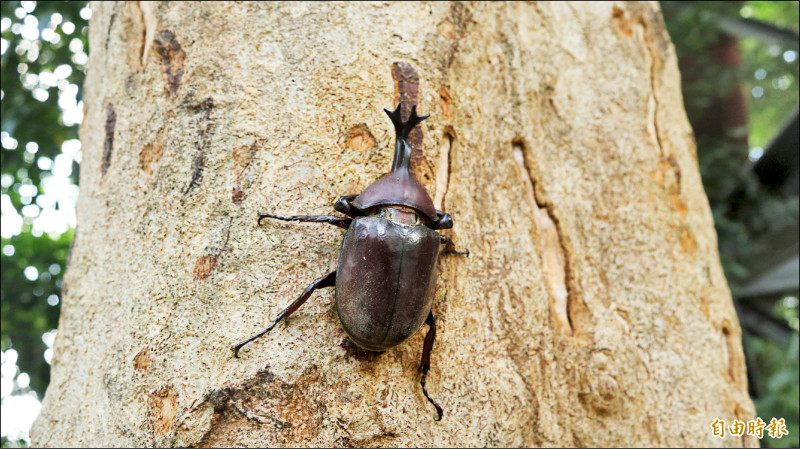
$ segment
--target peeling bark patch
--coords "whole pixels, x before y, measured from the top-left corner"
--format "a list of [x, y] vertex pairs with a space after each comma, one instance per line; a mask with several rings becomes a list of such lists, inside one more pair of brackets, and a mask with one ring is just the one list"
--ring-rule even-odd
[[[727, 357], [727, 373], [732, 383], [737, 384], [737, 381], [735, 373], [737, 372], [736, 366], [737, 362], [736, 358], [737, 350], [736, 352], [737, 344], [741, 343], [736, 341], [736, 337], [732, 334], [728, 320], [724, 320], [721, 327], [721, 331], [723, 335], [725, 353]], [[740, 369], [738, 372], [742, 372]]]
[[101, 172], [104, 176], [110, 164], [113, 151], [114, 134], [116, 122], [116, 115], [113, 103], [109, 102], [106, 107], [105, 137], [104, 144], [104, 148], [101, 166]]
[[350, 131], [346, 141], [346, 146], [349, 148], [359, 152], [365, 152], [375, 147], [376, 141], [366, 124], [362, 123], [353, 127]]
[[701, 311], [707, 320], [710, 320], [711, 317], [709, 308], [708, 299], [705, 295], [701, 295], [700, 298], [700, 307]]
[[243, 203], [242, 202], [244, 195], [243, 190], [242, 192], [241, 186], [237, 185], [233, 188], [232, 195], [232, 201], [235, 205], [239, 206]]
[[149, 410], [149, 418], [155, 434], [159, 437], [163, 437], [169, 434], [173, 430], [178, 409], [177, 396], [173, 391], [171, 387], [167, 386], [156, 392], [151, 394], [148, 400]]
[[153, 173], [154, 169], [161, 157], [163, 152], [163, 139], [161, 131], [159, 131], [159, 135], [152, 141], [143, 147], [139, 156], [139, 165], [141, 170], [149, 174]]
[[680, 165], [678, 164], [673, 155], [669, 155], [666, 161], [672, 174], [674, 177], [674, 183], [670, 188], [670, 198], [674, 208], [683, 217], [687, 216], [689, 211], [685, 204], [681, 199], [682, 183], [682, 177]]
[[697, 247], [697, 243], [690, 230], [684, 226], [682, 226], [680, 232], [680, 240], [681, 246], [684, 252], [690, 254], [694, 253]]
[[227, 245], [230, 231], [230, 228], [228, 228], [224, 242], [221, 248], [209, 248], [206, 250], [207, 254], [199, 258], [194, 265], [193, 274], [195, 279], [202, 280], [207, 279], [217, 264], [219, 260], [220, 255]]
[[146, 371], [149, 367], [152, 361], [149, 356], [149, 351], [146, 347], [145, 349], [139, 352], [134, 359], [134, 368], [137, 372], [141, 372]]
[[456, 30], [454, 25], [449, 19], [445, 19], [437, 25], [437, 29], [440, 35], [448, 39], [456, 39]]
[[651, 179], [665, 189], [672, 206], [682, 217], [686, 217], [689, 211], [688, 208], [681, 198], [681, 169], [674, 157], [670, 156], [660, 160], [658, 168], [651, 173]]
[[618, 36], [621, 37], [632, 37], [633, 31], [630, 21], [626, 16], [624, 11], [618, 7], [614, 7], [612, 11], [612, 21]]
[[207, 278], [210, 276], [211, 272], [216, 265], [218, 261], [219, 255], [206, 255], [201, 257], [196, 261], [193, 272], [195, 279], [198, 279], [202, 280]]
[[572, 335], [574, 330], [572, 316], [572, 308], [575, 300], [570, 290], [571, 272], [568, 255], [563, 240], [562, 232], [552, 209], [552, 205], [544, 204], [537, 198], [535, 181], [531, 175], [532, 171], [526, 157], [525, 144], [522, 139], [516, 139], [513, 143], [513, 156], [520, 168], [523, 179], [527, 180], [527, 187], [533, 201], [534, 220], [539, 234], [541, 254], [544, 273], [550, 295], [552, 316], [557, 327], [565, 334]]
[[452, 98], [447, 87], [443, 86], [439, 89], [440, 108], [441, 107], [443, 119], [447, 122], [452, 122], [454, 118], [452, 103]]
[[161, 59], [166, 76], [170, 93], [173, 97], [177, 93], [184, 71], [184, 64], [186, 55], [173, 32], [166, 30], [162, 30], [155, 34], [153, 42], [154, 49]]
[[[404, 120], [407, 119], [412, 107], [418, 104], [419, 90], [419, 76], [415, 68], [408, 63], [400, 62], [395, 62], [392, 66], [392, 74], [395, 84], [396, 100], [402, 107], [401, 111]], [[411, 136], [415, 135], [412, 130]]]
[[[392, 74], [395, 84], [396, 100], [401, 106], [401, 111], [403, 119], [407, 119], [410, 114], [412, 106], [418, 106], [419, 94], [419, 76], [415, 68], [408, 63], [400, 62], [395, 62], [392, 66]], [[408, 140], [413, 149], [411, 160], [411, 167], [418, 177], [430, 179], [431, 177], [430, 169], [425, 173], [419, 173], [425, 159], [422, 145], [423, 141], [423, 134], [421, 126], [417, 126], [410, 132]], [[419, 115], [423, 112], [417, 111]]]
[[663, 172], [664, 182], [667, 187], [680, 194], [682, 176], [680, 166], [672, 155], [666, 158], [661, 160], [661, 171]]
[[669, 195], [674, 209], [678, 211], [678, 212], [684, 218], [688, 213], [688, 209], [685, 204], [680, 197], [680, 194], [673, 193]]

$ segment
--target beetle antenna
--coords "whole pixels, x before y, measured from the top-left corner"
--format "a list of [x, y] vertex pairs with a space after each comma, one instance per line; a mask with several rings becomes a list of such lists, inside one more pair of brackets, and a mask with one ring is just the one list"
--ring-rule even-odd
[[396, 132], [396, 138], [395, 153], [393, 161], [392, 170], [395, 170], [403, 165], [408, 165], [407, 158], [404, 153], [406, 152], [404, 146], [401, 142], [407, 142], [409, 134], [413, 128], [424, 120], [430, 115], [418, 116], [416, 110], [416, 105], [412, 107], [408, 120], [402, 121], [401, 106], [399, 103], [397, 107], [394, 111], [384, 110], [392, 121]]

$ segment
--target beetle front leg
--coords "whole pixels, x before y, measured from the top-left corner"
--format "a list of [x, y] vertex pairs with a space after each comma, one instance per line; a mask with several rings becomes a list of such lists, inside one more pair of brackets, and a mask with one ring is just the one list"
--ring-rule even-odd
[[438, 417], [435, 421], [440, 421], [443, 416], [443, 410], [429, 395], [426, 388], [426, 377], [430, 367], [430, 356], [432, 348], [436, 335], [436, 330], [435, 317], [431, 311], [426, 319], [425, 323], [429, 325], [429, 330], [425, 337], [422, 355], [421, 366], [422, 373], [421, 384], [424, 394], [427, 399], [436, 409]]
[[334, 210], [342, 213], [350, 217], [364, 216], [364, 212], [354, 206], [352, 202], [358, 195], [356, 194], [344, 196], [338, 199], [334, 205]]
[[446, 246], [442, 252], [444, 254], [454, 254], [470, 256], [470, 251], [467, 249], [460, 251], [456, 250], [454, 242], [446, 236], [440, 234], [440, 243]]
[[451, 216], [447, 213], [437, 210], [436, 211], [437, 217], [436, 221], [429, 224], [427, 226], [434, 230], [447, 229], [451, 229], [453, 226], [453, 221]]
[[312, 216], [306, 215], [301, 215], [286, 217], [279, 216], [267, 213], [258, 213], [258, 223], [260, 226], [262, 218], [270, 218], [285, 221], [312, 222], [319, 223], [328, 223], [347, 230], [352, 220], [351, 218], [333, 216], [331, 215], [316, 215]]
[[303, 293], [278, 315], [274, 321], [263, 331], [249, 338], [238, 343], [232, 348], [234, 352], [234, 357], [239, 358], [238, 353], [241, 348], [248, 343], [264, 335], [270, 331], [284, 318], [288, 317], [298, 309], [311, 295], [316, 289], [330, 287], [334, 287], [336, 282], [336, 275], [337, 271], [333, 271], [325, 276], [317, 279], [303, 291]]

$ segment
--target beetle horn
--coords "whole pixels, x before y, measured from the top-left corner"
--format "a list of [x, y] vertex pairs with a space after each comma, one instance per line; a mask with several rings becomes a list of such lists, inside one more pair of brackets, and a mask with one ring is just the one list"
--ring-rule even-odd
[[396, 132], [396, 138], [395, 153], [392, 168], [393, 171], [403, 165], [408, 165], [408, 157], [404, 154], [406, 151], [402, 142], [407, 142], [411, 130], [430, 115], [418, 116], [416, 112], [416, 105], [413, 106], [408, 120], [403, 121], [401, 111], [401, 103], [397, 107], [394, 111], [384, 110], [392, 121]]
[[396, 138], [399, 140], [407, 140], [410, 133], [413, 128], [424, 120], [430, 115], [418, 116], [416, 112], [416, 105], [413, 106], [408, 120], [404, 121], [402, 119], [400, 103], [394, 111], [384, 110], [392, 121], [396, 132]]
[[412, 153], [412, 149], [410, 145], [406, 140], [399, 140], [399, 151], [397, 148], [395, 152], [400, 154], [400, 162], [398, 166], [393, 168], [392, 170], [403, 169], [410, 172], [410, 162]]

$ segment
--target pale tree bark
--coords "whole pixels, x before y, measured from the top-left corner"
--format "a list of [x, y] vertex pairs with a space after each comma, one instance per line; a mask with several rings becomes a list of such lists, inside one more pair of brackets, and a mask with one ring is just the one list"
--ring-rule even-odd
[[[748, 395], [739, 326], [718, 258], [712, 218], [698, 172], [694, 140], [683, 109], [675, 55], [656, 3], [154, 3], [102, 3], [93, 4], [77, 235], [67, 273], [51, 383], [32, 436], [34, 445], [191, 446], [354, 445], [358, 446], [751, 445], [758, 441], [712, 437], [713, 419], [746, 421], [755, 415]], [[406, 343], [380, 354], [365, 354], [349, 345], [334, 312], [332, 288], [316, 294], [291, 318], [233, 359], [231, 345], [261, 329], [314, 279], [335, 269], [342, 230], [325, 225], [256, 222], [256, 212], [328, 214], [338, 196], [357, 193], [390, 168], [394, 133], [381, 108], [393, 108], [399, 100], [431, 115], [414, 138], [420, 147], [413, 160], [417, 176], [457, 224], [445, 233], [472, 252], [471, 257], [442, 257], [435, 306], [440, 323], [427, 385], [446, 412], [440, 423], [421, 393], [418, 370], [425, 328]]]

